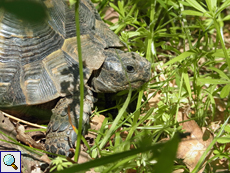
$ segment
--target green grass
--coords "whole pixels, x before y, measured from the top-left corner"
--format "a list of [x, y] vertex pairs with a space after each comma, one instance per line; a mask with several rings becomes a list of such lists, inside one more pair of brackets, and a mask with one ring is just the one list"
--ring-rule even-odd
[[[92, 161], [78, 165], [59, 157], [52, 161], [53, 166], [51, 170], [62, 170], [59, 172], [84, 172], [92, 167], [99, 172], [127, 172], [131, 171], [142, 172], [170, 173], [175, 170], [181, 169], [185, 172], [195, 173], [204, 168], [203, 172], [210, 173], [216, 169], [213, 161], [225, 160], [230, 161], [229, 151], [230, 135], [229, 115], [230, 111], [230, 77], [229, 73], [230, 67], [230, 53], [228, 39], [224, 36], [230, 34], [228, 29], [224, 29], [229, 23], [230, 16], [229, 12], [230, 0], [145, 0], [93, 0], [103, 20], [107, 8], [112, 7], [119, 15], [117, 24], [105, 19], [105, 21], [127, 46], [128, 51], [136, 52], [150, 61], [152, 65], [152, 78], [150, 82], [137, 91], [120, 92], [114, 97], [117, 104], [112, 109], [117, 109], [118, 113], [116, 117], [110, 116], [106, 117], [99, 131], [95, 131], [97, 135], [94, 146], [88, 148], [88, 153], [91, 157]], [[187, 167], [183, 161], [175, 157], [183, 131], [177, 116], [185, 111], [190, 120], [195, 120], [198, 125], [211, 131], [213, 139], [192, 169]], [[22, 145], [11, 137], [1, 132], [6, 137], [10, 140], [9, 144], [16, 144], [40, 155], [45, 152]], [[80, 140], [82, 136], [78, 134], [75, 161], [78, 159]], [[107, 111], [95, 107], [94, 117]], [[129, 106], [134, 104], [135, 108], [133, 112], [127, 111]], [[158, 100], [154, 104], [150, 101], [159, 94]], [[79, 132], [83, 123], [79, 123]], [[222, 168], [230, 170], [229, 163], [227, 167]], [[212, 153], [211, 157], [207, 158], [208, 153]], [[80, 40], [78, 51], [80, 56]], [[211, 127], [216, 124], [216, 128]], [[81, 64], [79, 59], [80, 70]], [[81, 114], [83, 107], [81, 106]]]
[[[209, 128], [214, 119], [217, 114], [217, 106], [215, 100], [217, 98], [221, 100], [227, 105], [224, 113], [223, 124], [213, 132], [214, 140], [207, 149], [205, 153], [212, 151], [214, 146], [216, 155], [208, 160], [205, 171], [208, 171], [212, 161], [223, 157], [229, 160], [229, 156], [223, 148], [229, 141], [228, 135], [229, 133], [225, 128], [228, 121], [229, 111], [229, 94], [230, 88], [229, 71], [230, 67], [229, 62], [229, 51], [225, 46], [223, 34], [223, 27], [230, 17], [226, 15], [225, 9], [229, 6], [230, 1], [215, 1], [211, 0], [201, 1], [171, 1], [167, 0], [149, 1], [134, 0], [112, 1], [96, 1], [100, 13], [103, 19], [103, 13], [107, 7], [105, 4], [111, 6], [119, 15], [118, 23], [112, 24], [108, 21], [112, 30], [119, 35], [121, 40], [127, 44], [129, 51], [134, 51], [145, 57], [152, 63], [153, 75], [153, 79], [145, 88], [146, 92], [154, 97], [157, 92], [160, 92], [161, 97], [156, 107], [146, 109], [145, 104], [140, 104], [141, 97], [138, 98], [138, 105], [135, 112], [131, 113], [126, 112], [121, 106], [119, 112], [124, 111], [123, 115], [112, 129], [108, 129], [107, 124], [113, 123], [113, 120], [106, 120], [95, 145], [92, 150], [93, 156], [113, 156], [114, 153], [121, 153], [130, 150], [130, 145], [134, 148], [144, 147], [147, 145], [157, 146], [160, 140], [168, 137], [173, 138], [178, 132], [182, 132], [181, 127], [178, 125], [177, 118], [179, 110], [189, 106], [188, 112], [188, 116], [196, 120], [199, 126]], [[184, 164], [179, 165], [174, 156], [169, 159], [168, 155], [176, 150], [177, 146], [171, 147], [171, 151], [167, 150], [167, 142], [165, 146], [166, 153], [163, 149], [155, 153], [150, 150], [144, 153], [135, 155], [127, 159], [115, 160], [111, 163], [97, 168], [98, 172], [125, 172], [130, 169], [134, 169], [138, 172], [145, 172], [161, 171], [168, 172], [172, 171], [169, 166], [159, 166], [163, 157], [165, 163], [169, 165], [175, 161], [175, 163], [172, 169], [185, 168]], [[111, 131], [115, 135], [114, 142], [106, 138], [109, 145], [106, 150], [101, 147], [105, 140], [105, 136], [111, 136]], [[197, 165], [192, 172], [197, 172], [200, 168], [206, 155], [203, 155]], [[125, 131], [129, 132], [128, 136], [124, 139], [121, 138], [120, 134]], [[165, 70], [154, 71], [157, 66]], [[160, 76], [164, 76], [165, 80], [160, 80]], [[120, 131], [115, 131], [120, 127], [124, 128]], [[175, 86], [170, 85], [174, 80]], [[146, 140], [147, 138], [149, 142], [142, 142]]]
[[[86, 148], [93, 161], [77, 165], [67, 161], [63, 158], [56, 158], [53, 162], [52, 170], [63, 170], [60, 172], [84, 172], [90, 168], [94, 168], [97, 172], [127, 172], [131, 171], [142, 172], [170, 173], [175, 170], [181, 169], [185, 172], [195, 173], [204, 168], [203, 172], [210, 173], [217, 168], [213, 161], [225, 160], [230, 161], [229, 151], [230, 135], [229, 115], [230, 111], [230, 79], [229, 34], [228, 30], [230, 17], [229, 12], [230, 0], [113, 0], [93, 0], [103, 20], [107, 7], [113, 8], [119, 15], [117, 23], [113, 23], [109, 20], [104, 20], [126, 45], [128, 51], [136, 52], [150, 61], [152, 65], [152, 80], [138, 91], [119, 92], [114, 98], [117, 104], [112, 109], [117, 109], [117, 117], [110, 116], [106, 117], [100, 129], [96, 131], [97, 135], [94, 146]], [[207, 129], [211, 132], [213, 139], [192, 169], [187, 167], [183, 160], [176, 158], [176, 153], [183, 131], [178, 118], [181, 112], [186, 113], [190, 121], [195, 120], [199, 127]], [[46, 152], [23, 145], [1, 131], [0, 133], [9, 139], [8, 143], [18, 145], [40, 155]], [[82, 136], [78, 134], [75, 161], [78, 159], [80, 140]], [[94, 115], [103, 114], [108, 111], [95, 107]], [[135, 106], [134, 112], [127, 111], [130, 105]], [[156, 96], [160, 96], [155, 103], [151, 103]], [[229, 162], [226, 167], [221, 168], [230, 170]], [[78, 130], [81, 131], [81, 117]], [[78, 51], [80, 56], [80, 40]], [[211, 157], [207, 157], [208, 153], [212, 153]], [[1, 139], [2, 143], [8, 141]], [[84, 105], [82, 96], [81, 104]], [[79, 63], [81, 69], [81, 59]], [[78, 17], [75, 22], [78, 23]], [[81, 113], [83, 109], [81, 105]]]
[[[178, 112], [182, 110], [187, 112], [188, 117], [196, 121], [199, 126], [207, 128], [212, 132], [214, 139], [201, 157], [197, 164], [191, 172], [197, 172], [203, 167], [205, 167], [205, 172], [212, 172], [212, 161], [225, 158], [229, 161], [230, 159], [226, 146], [230, 141], [230, 129], [228, 124], [230, 107], [229, 95], [230, 89], [230, 78], [229, 71], [230, 67], [229, 50], [226, 45], [223, 33], [227, 33], [223, 29], [230, 18], [227, 14], [227, 8], [230, 4], [230, 0], [219, 1], [215, 0], [196, 1], [192, 0], [179, 1], [173, 0], [154, 0], [150, 1], [136, 0], [123, 0], [119, 1], [107, 0], [94, 0], [103, 19], [107, 6], [112, 7], [119, 15], [118, 22], [114, 24], [109, 21], [105, 21], [127, 46], [129, 51], [134, 51], [147, 58], [152, 64], [152, 69], [153, 77], [149, 83], [140, 90], [138, 94], [131, 96], [130, 92], [125, 101], [122, 97], [117, 96], [116, 101], [118, 103], [115, 107], [118, 111], [118, 116], [114, 119], [110, 117], [105, 118], [94, 145], [88, 152], [94, 160], [81, 165], [77, 165], [65, 170], [69, 172], [82, 171], [94, 167], [97, 172], [126, 172], [129, 170], [136, 170], [136, 172], [160, 172], [169, 173], [180, 168], [184, 169], [184, 172], [189, 172], [188, 168], [175, 157], [180, 137], [177, 135], [183, 132], [177, 121]], [[217, 124], [216, 119], [218, 106], [216, 101], [217, 99], [224, 103], [223, 119], [218, 120], [222, 123], [214, 131], [211, 127], [211, 123]], [[155, 107], [148, 107], [148, 101], [158, 93], [161, 96]], [[137, 98], [137, 105], [135, 111], [132, 113], [126, 111], [129, 102]], [[214, 155], [205, 162], [206, 154], [213, 151]], [[159, 141], [166, 138], [172, 139], [164, 143]], [[121, 137], [125, 132], [129, 132], [126, 137]], [[100, 112], [95, 111], [95, 116]], [[110, 138], [113, 134], [115, 138]], [[111, 128], [108, 128], [111, 123]]]

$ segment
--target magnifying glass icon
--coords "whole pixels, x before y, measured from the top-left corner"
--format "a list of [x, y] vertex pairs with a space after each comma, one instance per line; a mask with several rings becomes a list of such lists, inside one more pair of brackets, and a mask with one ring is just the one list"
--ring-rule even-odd
[[12, 166], [16, 171], [18, 168], [15, 164], [15, 159], [13, 155], [9, 154], [8, 154], [4, 156], [3, 160], [4, 164], [8, 166]]

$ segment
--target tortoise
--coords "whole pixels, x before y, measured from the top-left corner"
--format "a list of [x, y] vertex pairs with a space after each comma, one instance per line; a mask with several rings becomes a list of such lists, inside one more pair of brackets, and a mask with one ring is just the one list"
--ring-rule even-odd
[[[79, 70], [75, 23], [75, 10], [69, 7], [65, 0], [40, 0], [39, 4], [45, 11], [46, 16], [32, 21], [14, 13], [6, 8], [0, 8], [0, 110], [11, 113], [16, 116], [27, 117], [27, 115], [36, 117], [40, 110], [48, 111], [50, 115], [52, 114], [47, 130], [45, 149], [50, 152], [68, 156], [72, 156], [73, 152], [69, 149], [74, 148], [77, 136], [69, 122], [69, 115], [73, 124], [78, 127], [80, 97], [79, 86], [80, 82], [79, 77]], [[119, 39], [117, 35], [112, 32], [102, 20], [90, 0], [81, 0], [79, 12], [80, 16], [80, 33], [82, 47], [84, 82], [84, 90], [85, 95], [84, 100], [83, 127], [82, 134], [85, 135], [89, 127], [89, 116], [95, 100], [93, 93], [113, 93], [131, 88], [137, 89], [150, 79], [150, 63], [144, 58], [133, 52], [125, 52], [120, 49], [125, 46]], [[18, 8], [30, 17], [29, 8], [22, 9]]]

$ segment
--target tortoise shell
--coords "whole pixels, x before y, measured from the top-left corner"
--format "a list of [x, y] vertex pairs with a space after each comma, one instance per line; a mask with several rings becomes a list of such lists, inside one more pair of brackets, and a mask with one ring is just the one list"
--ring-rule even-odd
[[[78, 80], [78, 56], [76, 40], [75, 20], [74, 17], [75, 11], [67, 6], [65, 0], [46, 0], [39, 3], [48, 13], [43, 19], [31, 22], [13, 13], [5, 8], [0, 8], [0, 106], [7, 107], [22, 105], [34, 105], [48, 102], [62, 96], [70, 95], [76, 88], [71, 84], [73, 80]], [[94, 7], [89, 0], [81, 0], [79, 12], [80, 16], [81, 37], [82, 51], [84, 66], [84, 71], [85, 83], [88, 80], [93, 70], [99, 69], [105, 59], [103, 50], [107, 48], [124, 46], [119, 39], [106, 25], [100, 18]]]

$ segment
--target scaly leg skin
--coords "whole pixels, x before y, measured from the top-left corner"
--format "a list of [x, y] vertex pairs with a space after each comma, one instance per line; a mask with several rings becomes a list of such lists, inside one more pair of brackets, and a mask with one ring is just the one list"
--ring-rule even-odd
[[[70, 96], [72, 97], [67, 97], [60, 99], [55, 108], [52, 110], [53, 114], [50, 121], [48, 126], [46, 140], [45, 145], [46, 151], [53, 153], [64, 155], [68, 157], [73, 157], [74, 153], [73, 154], [73, 150], [69, 150], [72, 148], [75, 149], [75, 144], [77, 137], [77, 136], [69, 122], [69, 118], [68, 114], [70, 115], [72, 123], [78, 129], [78, 125], [80, 105], [79, 97], [75, 96]], [[87, 133], [89, 126], [89, 118], [93, 104], [94, 100], [93, 99], [92, 93], [85, 96], [84, 103], [83, 121], [82, 128], [82, 135], [85, 135]]]

